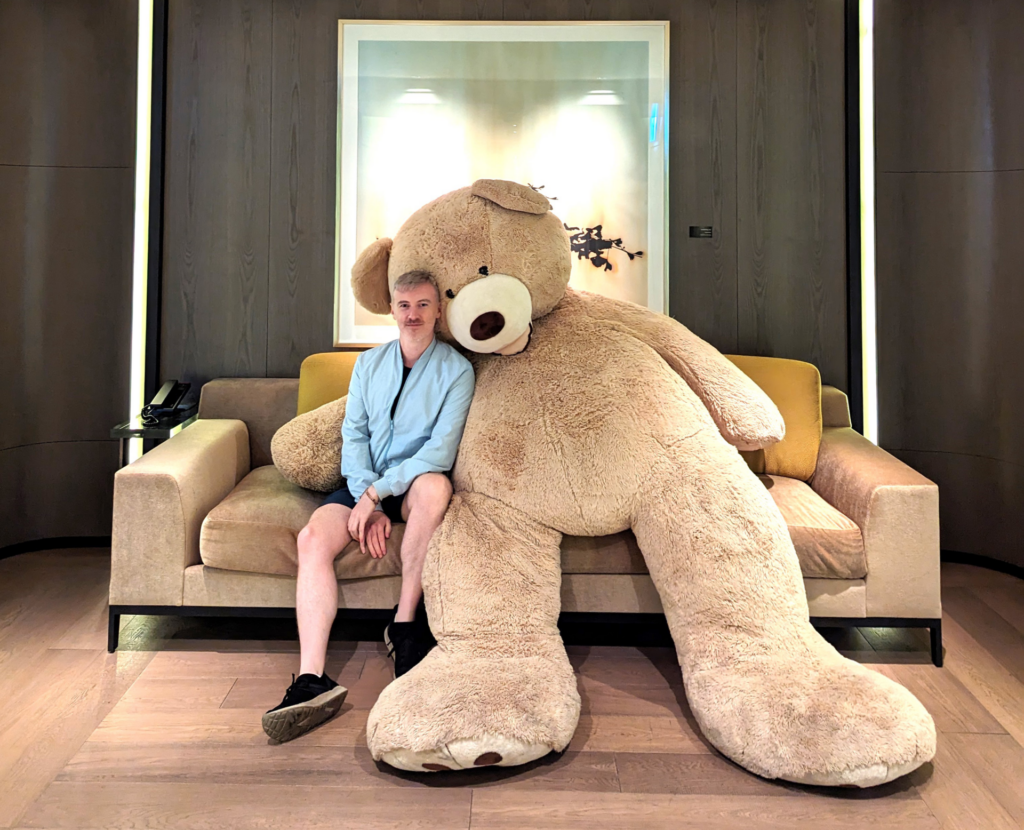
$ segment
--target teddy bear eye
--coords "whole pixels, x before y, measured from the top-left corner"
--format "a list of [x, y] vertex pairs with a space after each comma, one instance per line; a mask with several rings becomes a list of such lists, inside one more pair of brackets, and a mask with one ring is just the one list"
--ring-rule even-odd
[[487, 276], [489, 272], [488, 273], [488, 268], [485, 264], [484, 266], [482, 266], [478, 269], [478, 273], [482, 275]]
[[452, 289], [447, 289], [444, 295], [450, 299], [454, 299], [455, 295]]

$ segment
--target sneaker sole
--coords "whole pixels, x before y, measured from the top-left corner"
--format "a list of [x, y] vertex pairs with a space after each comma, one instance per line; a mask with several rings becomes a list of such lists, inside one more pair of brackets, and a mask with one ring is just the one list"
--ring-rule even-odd
[[262, 727], [268, 736], [281, 743], [292, 740], [317, 726], [334, 716], [342, 706], [348, 691], [345, 687], [339, 686], [304, 703], [297, 704], [287, 708], [265, 713], [262, 719]]

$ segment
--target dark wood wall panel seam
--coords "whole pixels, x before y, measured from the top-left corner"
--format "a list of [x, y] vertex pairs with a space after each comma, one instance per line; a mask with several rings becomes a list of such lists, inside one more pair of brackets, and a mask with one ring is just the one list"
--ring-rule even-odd
[[1024, 172], [1024, 168], [996, 168], [994, 169], [949, 170], [878, 170], [879, 173], [902, 175], [925, 174], [961, 174], [984, 173], [1017, 172]]
[[[102, 443], [107, 443], [113, 445], [116, 439], [72, 439], [49, 441], [41, 441], [22, 443], [0, 447], [0, 453], [28, 447], [58, 444]], [[115, 425], [111, 424], [112, 428]]]
[[119, 170], [128, 169], [134, 169], [134, 165], [59, 165], [27, 164], [0, 163], [0, 167], [6, 168], [27, 169], [112, 169]]
[[950, 456], [979, 459], [1004, 464], [1022, 469], [1024, 469], [1024, 463], [988, 455], [944, 450], [926, 449], [922, 449], [911, 447], [894, 447], [886, 446], [886, 450], [892, 453], [908, 453]]

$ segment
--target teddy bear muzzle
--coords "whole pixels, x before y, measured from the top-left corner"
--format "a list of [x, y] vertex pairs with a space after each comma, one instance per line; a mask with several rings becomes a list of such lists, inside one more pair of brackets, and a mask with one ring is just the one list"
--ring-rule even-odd
[[524, 349], [529, 341], [532, 310], [532, 299], [529, 291], [520, 279], [504, 274], [492, 274], [470, 283], [461, 289], [447, 307], [447, 323], [452, 336], [466, 349], [479, 353], [515, 354]]

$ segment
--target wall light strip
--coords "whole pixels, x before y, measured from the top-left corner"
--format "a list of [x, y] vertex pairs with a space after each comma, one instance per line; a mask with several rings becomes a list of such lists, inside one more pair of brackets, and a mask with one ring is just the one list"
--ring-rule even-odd
[[875, 165], [873, 75], [874, 0], [859, 0], [859, 68], [860, 180], [861, 244], [861, 317], [862, 339], [863, 433], [873, 443], [878, 443], [877, 354], [876, 324], [875, 193]]
[[[129, 417], [137, 416], [145, 403], [145, 380], [147, 291], [149, 248], [149, 224], [153, 39], [154, 9], [152, 0], [139, 0], [138, 9], [137, 114], [136, 135], [132, 313]], [[129, 443], [128, 462], [136, 460], [142, 453], [142, 439], [131, 439]]]

